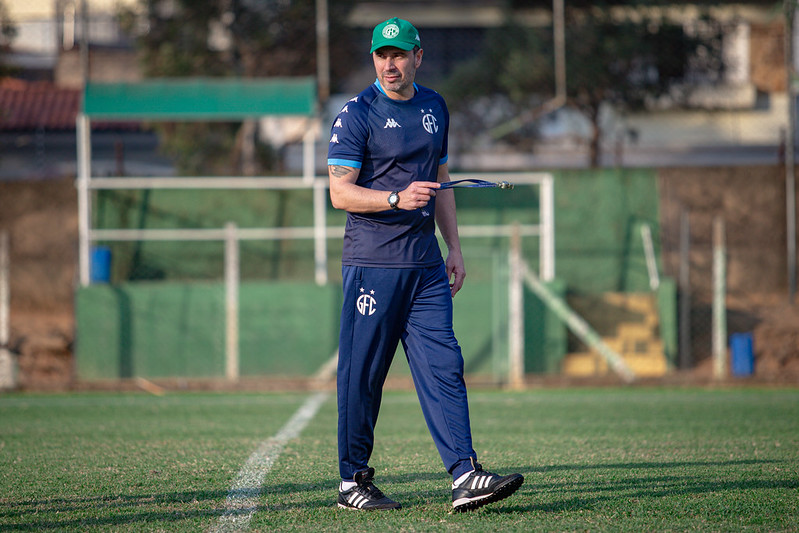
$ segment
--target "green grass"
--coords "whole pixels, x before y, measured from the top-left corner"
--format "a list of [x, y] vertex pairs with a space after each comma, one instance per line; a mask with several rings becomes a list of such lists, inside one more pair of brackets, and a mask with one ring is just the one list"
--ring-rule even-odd
[[[405, 506], [400, 512], [368, 513], [339, 510], [333, 505], [337, 480], [335, 399], [331, 397], [298, 439], [289, 443], [265, 479], [260, 504], [250, 523], [250, 531], [687, 531], [799, 531], [799, 390], [610, 389], [539, 390], [522, 393], [471, 391], [470, 400], [475, 447], [485, 468], [502, 473], [519, 471], [527, 480], [514, 497], [467, 515], [450, 514], [449, 483], [422, 418], [414, 393], [387, 392], [376, 433], [377, 443], [371, 463], [377, 470], [377, 485]], [[303, 394], [172, 393], [165, 396], [96, 393], [67, 395], [0, 395], [0, 531], [206, 531], [218, 523], [232, 481], [256, 446], [276, 433], [308, 396]]]

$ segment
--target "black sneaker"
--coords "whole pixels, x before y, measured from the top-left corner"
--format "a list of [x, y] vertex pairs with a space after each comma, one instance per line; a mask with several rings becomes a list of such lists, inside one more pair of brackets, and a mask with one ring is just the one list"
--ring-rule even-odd
[[339, 491], [338, 500], [338, 507], [343, 508], [361, 510], [377, 510], [400, 509], [401, 505], [387, 497], [373, 484], [374, 468], [369, 468], [366, 470], [355, 474], [354, 481], [358, 484], [354, 487], [346, 491]]
[[517, 473], [506, 476], [502, 476], [483, 470], [481, 464], [473, 462], [474, 470], [456, 489], [453, 485], [452, 499], [453, 503], [453, 510], [457, 512], [473, 510], [493, 502], [499, 501], [513, 494], [524, 482], [524, 477]]

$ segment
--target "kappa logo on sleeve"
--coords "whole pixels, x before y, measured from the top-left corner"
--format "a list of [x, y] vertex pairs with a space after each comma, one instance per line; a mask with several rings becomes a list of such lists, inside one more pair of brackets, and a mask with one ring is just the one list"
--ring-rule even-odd
[[331, 138], [329, 142], [330, 143], [339, 143], [338, 136], [339, 135], [334, 133]]

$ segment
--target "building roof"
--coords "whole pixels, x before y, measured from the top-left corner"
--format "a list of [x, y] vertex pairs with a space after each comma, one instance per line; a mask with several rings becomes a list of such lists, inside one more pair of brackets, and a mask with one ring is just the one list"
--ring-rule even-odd
[[80, 90], [60, 88], [51, 83], [43, 81], [29, 82], [22, 80], [5, 78], [0, 81], [0, 131], [20, 131], [41, 129], [50, 130], [71, 130], [75, 128], [76, 118], [80, 103]]
[[51, 131], [73, 131], [76, 126], [76, 117], [81, 109], [92, 118], [92, 129], [138, 129], [142, 120], [235, 120], [253, 116], [274, 115], [312, 115], [315, 111], [316, 101], [315, 82], [312, 78], [239, 80], [233, 79], [205, 79], [149, 80], [137, 83], [89, 83], [85, 90], [60, 87], [49, 81], [28, 81], [10, 78], [0, 79], [0, 132], [44, 130]]

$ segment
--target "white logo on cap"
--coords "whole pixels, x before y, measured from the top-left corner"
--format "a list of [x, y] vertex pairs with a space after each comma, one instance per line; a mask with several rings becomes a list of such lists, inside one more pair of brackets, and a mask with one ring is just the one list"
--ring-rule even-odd
[[395, 24], [387, 24], [382, 31], [383, 37], [387, 39], [393, 39], [399, 35], [399, 27]]

